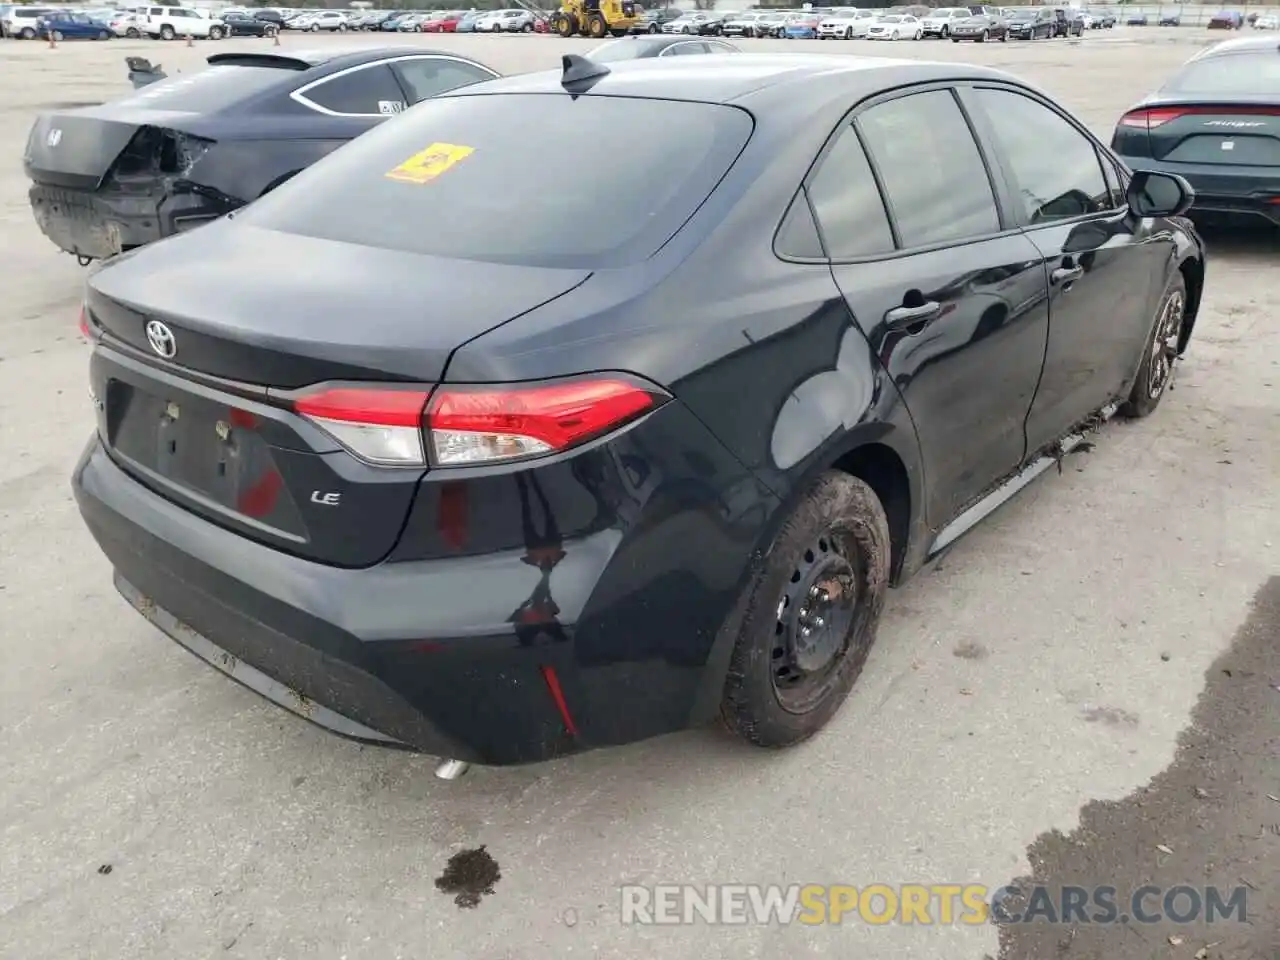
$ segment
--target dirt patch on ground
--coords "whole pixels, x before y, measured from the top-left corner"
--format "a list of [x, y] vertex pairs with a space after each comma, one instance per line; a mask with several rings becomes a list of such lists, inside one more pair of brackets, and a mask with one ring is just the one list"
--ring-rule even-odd
[[[1020, 892], [1002, 903], [1007, 916], [1019, 920], [1002, 926], [1000, 960], [1148, 960], [1167, 957], [1194, 960], [1280, 960], [1280, 711], [1280, 578], [1272, 578], [1257, 595], [1252, 613], [1227, 652], [1211, 668], [1204, 693], [1172, 765], [1147, 786], [1122, 801], [1091, 803], [1083, 809], [1080, 827], [1068, 836], [1055, 832], [1042, 835], [1028, 851], [1034, 874], [1012, 882]], [[1062, 908], [1066, 886], [1087, 890], [1090, 900], [1065, 923]], [[1116, 889], [1114, 921], [1104, 922], [1110, 911], [1093, 897], [1099, 886]], [[1216, 888], [1224, 909], [1213, 923], [1207, 920], [1209, 888]], [[1135, 917], [1131, 895], [1147, 885], [1161, 889], [1143, 896]], [[1168, 917], [1195, 914], [1195, 897], [1201, 897], [1200, 917], [1181, 924]], [[1168, 904], [1163, 895], [1174, 887], [1191, 887]], [[1034, 912], [1037, 920], [1020, 918]]]

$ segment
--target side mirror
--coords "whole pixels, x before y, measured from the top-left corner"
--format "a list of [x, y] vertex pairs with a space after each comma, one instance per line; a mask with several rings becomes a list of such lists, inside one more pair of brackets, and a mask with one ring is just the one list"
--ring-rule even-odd
[[1131, 179], [1126, 192], [1126, 201], [1131, 212], [1140, 218], [1178, 216], [1183, 214], [1191, 207], [1195, 197], [1194, 189], [1182, 176], [1151, 171], [1136, 171]]

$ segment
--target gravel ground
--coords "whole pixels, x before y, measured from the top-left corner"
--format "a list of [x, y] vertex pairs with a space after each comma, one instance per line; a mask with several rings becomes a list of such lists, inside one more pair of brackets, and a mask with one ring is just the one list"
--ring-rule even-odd
[[[1202, 320], [1173, 392], [1150, 420], [1105, 428], [1095, 449], [1045, 477], [890, 600], [878, 644], [856, 695], [824, 735], [788, 754], [756, 753], [712, 732], [694, 732], [536, 767], [477, 771], [450, 785], [432, 778], [433, 759], [358, 747], [304, 724], [202, 666], [127, 610], [71, 503], [66, 477], [92, 425], [75, 319], [82, 270], [38, 235], [27, 206], [19, 156], [36, 112], [124, 93], [126, 55], [140, 53], [172, 71], [197, 69], [215, 44], [2, 42], [0, 47], [0, 550], [0, 956], [18, 958], [494, 958], [639, 957], [791, 960], [798, 955], [938, 958], [1173, 957], [1237, 958], [1272, 957], [1277, 944], [1276, 770], [1276, 597], [1262, 586], [1280, 570], [1280, 336], [1276, 239], [1215, 234]], [[636, 927], [620, 923], [621, 883], [982, 883], [994, 888], [1022, 876], [1048, 882], [1235, 884], [1235, 874], [1254, 884], [1249, 913], [1271, 922], [1232, 926], [1224, 935], [1126, 928], [997, 931], [994, 926]], [[1010, 44], [749, 42], [753, 47], [978, 61], [1000, 65], [1047, 88], [1106, 138], [1117, 115], [1213, 35], [1151, 28], [1091, 35], [1083, 41]], [[588, 44], [549, 37], [456, 37], [404, 40], [471, 53], [507, 73], [553, 66], [559, 54]], [[473, 909], [458, 908], [454, 881], [469, 871], [494, 889]], [[216, 44], [216, 50], [270, 48], [268, 40]], [[348, 41], [285, 36], [284, 47]], [[1151, 842], [1174, 851], [1157, 864]]]

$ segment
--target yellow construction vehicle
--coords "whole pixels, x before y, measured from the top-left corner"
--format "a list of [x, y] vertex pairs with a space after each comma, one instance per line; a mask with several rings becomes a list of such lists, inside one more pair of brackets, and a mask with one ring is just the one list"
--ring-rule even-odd
[[632, 0], [563, 0], [561, 7], [552, 17], [551, 28], [563, 38], [578, 35], [601, 38], [607, 35], [621, 36], [627, 34], [631, 28], [642, 21], [643, 17]]

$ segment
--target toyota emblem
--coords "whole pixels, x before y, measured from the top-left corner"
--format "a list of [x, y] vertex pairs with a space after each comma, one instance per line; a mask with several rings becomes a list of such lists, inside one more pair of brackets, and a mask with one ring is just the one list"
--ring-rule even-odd
[[173, 333], [167, 325], [159, 321], [153, 320], [147, 323], [145, 329], [148, 342], [155, 353], [166, 359], [172, 358], [176, 353], [176, 341]]

